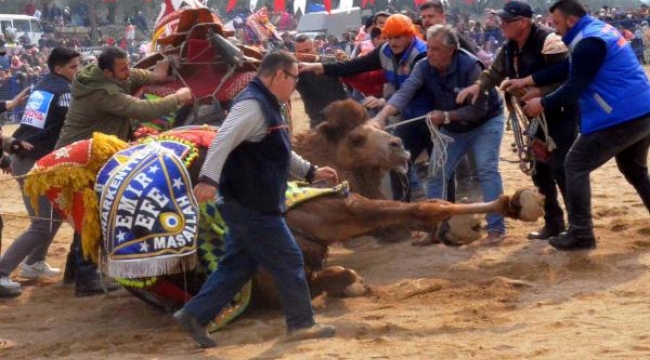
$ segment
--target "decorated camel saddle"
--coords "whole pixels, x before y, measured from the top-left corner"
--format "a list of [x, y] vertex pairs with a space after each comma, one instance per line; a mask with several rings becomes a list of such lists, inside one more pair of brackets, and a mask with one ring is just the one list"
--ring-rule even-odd
[[[36, 202], [38, 194], [44, 194], [53, 202], [54, 206], [82, 236], [84, 254], [103, 266], [104, 272], [118, 280], [126, 289], [149, 303], [169, 309], [178, 308], [196, 294], [207, 277], [217, 268], [224, 251], [224, 235], [227, 230], [214, 201], [198, 205], [192, 193], [192, 188], [206, 152], [217, 132], [216, 128], [205, 126], [171, 130], [128, 145], [113, 137], [96, 133], [91, 140], [79, 141], [56, 151], [38, 161], [26, 185], [26, 190]], [[287, 211], [313, 199], [324, 196], [346, 197], [350, 193], [346, 182], [331, 188], [311, 188], [293, 181], [287, 188]], [[252, 286], [250, 282], [233, 299], [232, 304], [216, 317], [210, 328], [215, 331], [243, 312], [250, 301]]]
[[176, 10], [161, 18], [156, 26], [152, 40], [155, 52], [138, 63], [134, 67], [145, 69], [152, 68], [159, 61], [166, 59], [170, 62], [172, 81], [162, 85], [149, 85], [140, 89], [135, 95], [142, 98], [153, 99], [168, 95], [183, 87], [189, 87], [195, 100], [193, 106], [186, 107], [180, 114], [173, 114], [151, 121], [136, 124], [136, 128], [143, 126], [153, 129], [158, 132], [184, 125], [205, 123], [210, 121], [216, 126], [225, 116], [225, 112], [234, 98], [255, 76], [263, 55], [256, 49], [241, 43], [232, 37], [233, 33], [224, 29], [221, 19], [206, 8], [189, 8]]

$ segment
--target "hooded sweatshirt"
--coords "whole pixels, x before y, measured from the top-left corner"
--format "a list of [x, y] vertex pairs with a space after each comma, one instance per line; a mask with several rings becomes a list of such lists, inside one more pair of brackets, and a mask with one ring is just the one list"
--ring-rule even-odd
[[78, 72], [72, 84], [72, 100], [58, 141], [55, 148], [59, 148], [70, 144], [76, 141], [91, 138], [94, 131], [110, 135], [114, 135], [123, 140], [127, 141], [131, 130], [131, 118], [142, 120], [151, 120], [175, 111], [180, 104], [178, 97], [174, 94], [155, 100], [143, 100], [129, 95], [136, 89], [153, 81], [150, 71], [139, 69], [131, 69], [130, 78], [122, 81], [106, 78], [100, 68], [96, 65], [88, 65]]

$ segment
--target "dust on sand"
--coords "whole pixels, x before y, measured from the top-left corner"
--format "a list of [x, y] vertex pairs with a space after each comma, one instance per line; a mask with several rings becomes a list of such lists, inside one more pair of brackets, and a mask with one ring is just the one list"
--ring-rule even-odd
[[[508, 221], [508, 236], [499, 247], [412, 247], [409, 241], [381, 245], [371, 238], [356, 239], [332, 249], [329, 263], [352, 267], [364, 277], [371, 292], [360, 298], [335, 298], [324, 296], [313, 300], [318, 320], [336, 326], [339, 334], [332, 339], [283, 344], [284, 322], [281, 311], [250, 310], [240, 319], [214, 335], [220, 346], [206, 351], [198, 349], [173, 322], [170, 315], [149, 306], [123, 290], [104, 296], [74, 298], [73, 288], [62, 286], [60, 277], [52, 280], [23, 281], [24, 293], [18, 298], [0, 301], [0, 359], [11, 359], [263, 359], [623, 359], [650, 358], [650, 223], [647, 210], [611, 161], [592, 175], [593, 209], [599, 248], [590, 252], [557, 252], [542, 241], [527, 241], [524, 235], [542, 225]], [[16, 182], [4, 174], [0, 179], [1, 211], [5, 214], [4, 249], [28, 224]], [[66, 224], [53, 241], [48, 262], [62, 268], [73, 233]], [[532, 183], [513, 162], [500, 163], [507, 193]], [[510, 150], [511, 133], [501, 148], [503, 158], [514, 160], [516, 156]], [[305, 131], [304, 116], [296, 116], [296, 131]], [[300, 103], [296, 100], [293, 114], [303, 114]]]

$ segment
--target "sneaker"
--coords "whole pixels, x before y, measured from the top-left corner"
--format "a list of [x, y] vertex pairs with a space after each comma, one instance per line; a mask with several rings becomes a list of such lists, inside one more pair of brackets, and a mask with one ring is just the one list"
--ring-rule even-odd
[[[12, 298], [21, 295], [22, 291], [21, 287], [13, 289], [7, 288], [0, 286], [0, 298]], [[1, 351], [1, 347], [0, 345], [0, 349]]]
[[17, 282], [13, 281], [8, 277], [7, 276], [3, 276], [1, 277], [0, 278], [0, 287], [10, 290], [20, 289], [21, 288], [21, 284]]
[[190, 336], [197, 344], [203, 348], [209, 348], [216, 347], [217, 345], [216, 341], [209, 337], [208, 333], [205, 327], [201, 326], [197, 321], [195, 317], [190, 314], [182, 309], [181, 309], [174, 313], [173, 317], [177, 322]]
[[36, 279], [39, 277], [53, 277], [58, 275], [61, 273], [61, 269], [51, 267], [50, 265], [43, 261], [39, 261], [31, 265], [26, 264], [25, 262], [21, 263], [19, 267], [20, 269], [18, 276], [23, 278], [30, 279]]
[[314, 324], [313, 326], [307, 328], [297, 329], [292, 331], [288, 331], [285, 341], [287, 342], [294, 341], [300, 341], [309, 339], [328, 338], [335, 336], [336, 331], [335, 327], [331, 326], [318, 324]]

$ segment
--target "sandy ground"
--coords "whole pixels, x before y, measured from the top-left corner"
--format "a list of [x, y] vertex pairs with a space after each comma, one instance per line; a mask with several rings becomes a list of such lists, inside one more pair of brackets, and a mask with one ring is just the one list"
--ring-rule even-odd
[[[25, 292], [16, 299], [0, 300], [0, 358], [8, 359], [291, 359], [650, 359], [650, 223], [647, 211], [611, 161], [592, 175], [595, 225], [599, 243], [595, 251], [570, 253], [555, 251], [543, 241], [527, 241], [524, 235], [541, 225], [508, 221], [508, 235], [501, 247], [414, 247], [407, 241], [382, 246], [368, 237], [332, 248], [330, 263], [353, 267], [364, 277], [371, 290], [367, 296], [356, 298], [318, 298], [313, 301], [318, 320], [336, 326], [339, 334], [332, 339], [283, 344], [284, 323], [281, 311], [248, 311], [245, 316], [214, 335], [220, 346], [206, 351], [197, 348], [173, 323], [170, 316], [151, 307], [122, 290], [108, 295], [80, 299], [74, 297], [73, 288], [61, 286], [61, 278], [24, 282]], [[0, 201], [5, 220], [4, 250], [28, 223], [15, 181], [4, 175], [0, 177]], [[66, 225], [52, 244], [48, 260], [52, 265], [63, 267], [71, 236], [71, 229]], [[505, 161], [500, 164], [507, 193], [532, 183], [514, 164]], [[294, 110], [297, 120], [296, 131], [305, 130], [304, 116], [299, 103]], [[509, 133], [501, 155], [511, 160]]]

